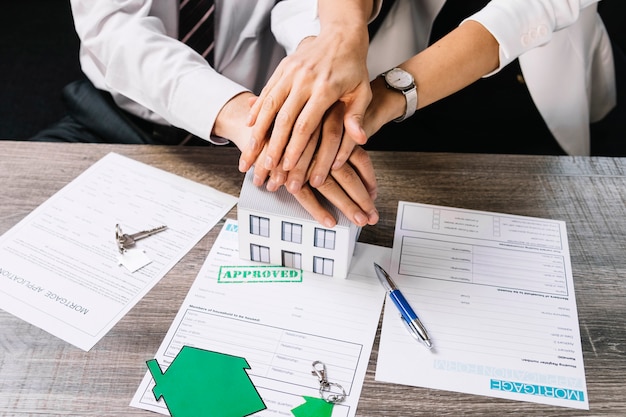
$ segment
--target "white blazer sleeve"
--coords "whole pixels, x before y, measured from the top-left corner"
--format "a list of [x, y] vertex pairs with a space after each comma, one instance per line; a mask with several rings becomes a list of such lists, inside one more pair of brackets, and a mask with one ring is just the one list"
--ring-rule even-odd
[[479, 22], [494, 36], [499, 43], [500, 69], [508, 64], [527, 51], [547, 43], [552, 39], [553, 33], [566, 27], [577, 21], [581, 10], [599, 1], [597, 0], [492, 0], [481, 10], [467, 19]]

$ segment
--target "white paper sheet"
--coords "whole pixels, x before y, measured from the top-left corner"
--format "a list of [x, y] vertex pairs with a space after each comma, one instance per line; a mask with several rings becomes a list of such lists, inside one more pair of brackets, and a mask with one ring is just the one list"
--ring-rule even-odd
[[[288, 269], [241, 260], [238, 255], [237, 222], [229, 220], [222, 230], [155, 357], [164, 371], [179, 351], [185, 345], [245, 358], [252, 368], [248, 372], [267, 408], [254, 416], [292, 415], [290, 410], [305, 402], [302, 396], [318, 397], [319, 380], [311, 374], [313, 361], [319, 360], [326, 364], [329, 382], [340, 383], [348, 395], [345, 401], [334, 406], [333, 417], [354, 416], [361, 390], [384, 298], [384, 292], [374, 273], [373, 261], [388, 265], [391, 254], [391, 249], [362, 244], [357, 244], [350, 274], [345, 280], [304, 272], [290, 274]], [[131, 402], [131, 406], [168, 414], [167, 409], [162, 400], [156, 403], [152, 390], [153, 384], [152, 377], [147, 373]], [[244, 270], [265, 272], [268, 277], [250, 277], [244, 280], [228, 272]]]
[[[89, 350], [234, 206], [236, 198], [208, 187], [111, 152], [101, 159], [0, 237], [0, 307], [13, 314], [84, 350]], [[115, 226], [118, 222], [127, 234], [166, 225], [169, 229], [137, 242], [136, 249], [144, 252], [151, 262], [134, 273], [119, 265], [117, 259], [120, 255], [115, 240]]]
[[390, 274], [411, 304], [430, 334], [435, 347], [431, 352], [411, 338], [400, 321], [392, 303], [386, 303], [375, 380], [583, 409], [589, 408], [568, 243], [565, 222], [412, 203], [399, 202]]

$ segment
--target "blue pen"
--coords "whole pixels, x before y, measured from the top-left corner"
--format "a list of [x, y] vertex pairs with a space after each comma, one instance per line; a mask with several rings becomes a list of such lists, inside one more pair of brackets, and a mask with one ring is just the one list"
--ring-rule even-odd
[[414, 311], [389, 275], [381, 266], [374, 262], [374, 266], [377, 276], [381, 283], [400, 312], [402, 319], [412, 336], [417, 340], [422, 342], [427, 348], [431, 349], [433, 345], [425, 328]]

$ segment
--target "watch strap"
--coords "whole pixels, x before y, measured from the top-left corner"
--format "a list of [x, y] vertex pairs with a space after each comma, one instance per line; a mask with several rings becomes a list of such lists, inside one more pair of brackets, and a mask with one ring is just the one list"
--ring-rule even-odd
[[380, 74], [388, 88], [395, 90], [403, 94], [405, 98], [406, 106], [405, 111], [403, 115], [393, 120], [395, 122], [401, 122], [412, 116], [416, 111], [418, 99], [417, 94], [417, 89], [412, 75], [407, 73], [411, 78], [411, 84], [405, 88], [401, 88], [390, 84], [387, 80], [387, 74], [391, 71], [401, 71], [406, 73], [406, 71], [398, 67], [396, 67]]
[[416, 112], [418, 98], [417, 95], [417, 90], [415, 84], [409, 89], [402, 92], [406, 100], [406, 107], [404, 115], [400, 116], [400, 117], [393, 120], [395, 122], [401, 122], [412, 116]]

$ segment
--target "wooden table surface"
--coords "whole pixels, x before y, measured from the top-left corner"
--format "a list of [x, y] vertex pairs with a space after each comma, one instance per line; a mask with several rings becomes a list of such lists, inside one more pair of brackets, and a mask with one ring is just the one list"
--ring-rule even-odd
[[[382, 218], [377, 225], [367, 227], [361, 232], [360, 241], [391, 247], [398, 200], [564, 220], [567, 224], [591, 410], [585, 411], [436, 390], [375, 382], [374, 375], [378, 346], [377, 336], [357, 412], [358, 416], [386, 416], [504, 415], [541, 416], [599, 415], [626, 416], [626, 159], [598, 158], [371, 152], [379, 184], [378, 207]], [[0, 315], [0, 416], [153, 416], [157, 414], [127, 406], [146, 370], [145, 361], [153, 358], [188, 290], [200, 269], [222, 224], [205, 236], [90, 352], [85, 352], [1, 310]], [[243, 177], [237, 170], [238, 151], [230, 148], [35, 143], [0, 141], [0, 234], [5, 232], [108, 152], [113, 151], [237, 196]], [[227, 217], [237, 218], [234, 208]]]

